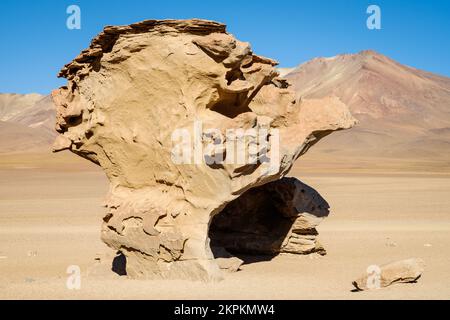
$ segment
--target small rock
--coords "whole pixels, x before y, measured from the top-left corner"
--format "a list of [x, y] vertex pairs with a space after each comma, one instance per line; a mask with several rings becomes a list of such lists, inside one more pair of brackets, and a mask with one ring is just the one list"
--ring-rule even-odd
[[397, 244], [395, 243], [388, 243], [387, 246], [390, 247], [397, 247]]
[[220, 269], [222, 269], [226, 270], [230, 272], [234, 272], [238, 271], [243, 263], [243, 260], [240, 259], [236, 257], [231, 257], [227, 258], [216, 258], [215, 260], [217, 263]]
[[425, 246], [423, 247], [432, 247], [432, 244], [427, 243], [423, 245]]
[[416, 280], [420, 278], [424, 270], [424, 263], [422, 259], [413, 258], [390, 263], [380, 266], [373, 265], [368, 267], [367, 274], [352, 282], [357, 290], [362, 290], [377, 289], [388, 286], [394, 283], [407, 283], [416, 282]]
[[37, 256], [37, 251], [28, 251], [27, 256], [29, 257], [33, 257]]
[[397, 247], [397, 243], [393, 241], [389, 238], [385, 239], [387, 240], [386, 242], [386, 246], [391, 247]]

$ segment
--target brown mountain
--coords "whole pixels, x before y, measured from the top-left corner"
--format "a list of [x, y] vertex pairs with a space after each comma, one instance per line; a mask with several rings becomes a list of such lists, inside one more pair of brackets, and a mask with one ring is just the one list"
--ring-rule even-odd
[[15, 94], [0, 94], [0, 153], [11, 152], [50, 151], [54, 139], [56, 135], [53, 128], [55, 121], [55, 110], [52, 102], [50, 96], [44, 96], [37, 94], [29, 94], [25, 95]]
[[345, 157], [352, 156], [402, 158], [414, 159], [418, 158], [449, 159], [450, 151], [450, 78], [441, 76], [403, 65], [385, 56], [373, 51], [363, 51], [356, 54], [348, 54], [327, 58], [316, 58], [297, 67], [285, 75], [301, 97], [319, 98], [330, 96], [336, 96], [349, 106], [354, 116], [359, 120], [359, 124], [351, 130], [336, 133], [320, 142], [312, 152], [316, 154], [328, 154]]

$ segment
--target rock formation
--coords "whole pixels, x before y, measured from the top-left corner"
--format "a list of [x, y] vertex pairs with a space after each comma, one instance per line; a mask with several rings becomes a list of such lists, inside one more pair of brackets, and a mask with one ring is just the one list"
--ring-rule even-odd
[[[90, 47], [63, 68], [58, 76], [67, 78], [69, 84], [51, 93], [57, 108], [57, 130], [60, 134], [54, 144], [54, 151], [68, 150], [101, 166], [110, 180], [110, 191], [106, 201], [107, 212], [103, 220], [102, 239], [108, 246], [123, 253], [126, 258], [126, 274], [132, 277], [162, 278], [217, 279], [222, 275], [210, 246], [210, 235], [215, 243], [230, 250], [263, 253], [291, 252], [296, 253], [323, 252], [323, 248], [317, 243], [315, 226], [328, 212], [328, 204], [310, 188], [293, 178], [284, 178], [297, 158], [321, 138], [336, 130], [350, 128], [355, 122], [345, 105], [335, 98], [297, 101], [286, 80], [279, 77], [273, 60], [253, 54], [249, 44], [237, 40], [225, 31], [225, 25], [211, 21], [195, 20], [150, 20], [126, 26], [108, 26], [92, 40]], [[226, 230], [235, 235], [242, 230], [243, 234], [234, 244], [229, 241]], [[227, 216], [234, 222], [227, 225]]]

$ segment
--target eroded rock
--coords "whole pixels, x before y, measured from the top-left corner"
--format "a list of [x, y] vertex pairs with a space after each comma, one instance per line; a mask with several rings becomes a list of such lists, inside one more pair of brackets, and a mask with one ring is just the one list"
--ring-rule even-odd
[[[259, 187], [288, 192], [288, 197], [280, 196], [273, 215], [280, 224], [272, 227], [289, 233], [274, 252], [310, 252], [323, 250], [317, 242], [313, 230], [322, 217], [307, 211], [314, 199], [301, 197], [298, 193], [302, 185], [299, 181], [283, 179], [299, 156], [320, 139], [333, 131], [350, 128], [355, 122], [345, 105], [335, 98], [297, 101], [286, 80], [279, 78], [273, 60], [255, 55], [248, 44], [237, 40], [225, 31], [225, 24], [195, 19], [191, 20], [149, 20], [127, 26], [108, 26], [92, 40], [90, 47], [62, 69], [59, 75], [68, 79], [68, 84], [52, 93], [57, 109], [57, 130], [61, 135], [56, 142], [55, 150], [68, 150], [101, 166], [110, 180], [110, 190], [106, 200], [107, 212], [103, 220], [102, 239], [108, 246], [123, 253], [126, 258], [126, 274], [131, 277], [164, 278], [216, 279], [221, 277], [221, 272], [211, 251], [208, 234], [213, 217], [241, 196]], [[267, 248], [271, 246], [273, 235], [271, 230], [266, 236]], [[179, 153], [187, 147], [193, 153]], [[245, 162], [237, 157], [244, 153]], [[181, 148], [177, 138], [182, 140]]]

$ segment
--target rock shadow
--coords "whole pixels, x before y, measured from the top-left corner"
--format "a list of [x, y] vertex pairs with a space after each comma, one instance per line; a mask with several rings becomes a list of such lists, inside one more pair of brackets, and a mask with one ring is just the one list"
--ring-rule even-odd
[[215, 258], [235, 256], [247, 263], [271, 260], [280, 253], [306, 254], [315, 252], [321, 254], [325, 254], [325, 250], [317, 241], [317, 232], [315, 228], [329, 213], [329, 205], [316, 190], [295, 178], [284, 178], [249, 190], [231, 202], [219, 213], [212, 218], [209, 231], [209, 236], [213, 253]]
[[120, 251], [118, 251], [112, 262], [112, 265], [111, 270], [120, 276], [126, 276], [127, 274], [126, 267], [127, 263], [126, 256]]

